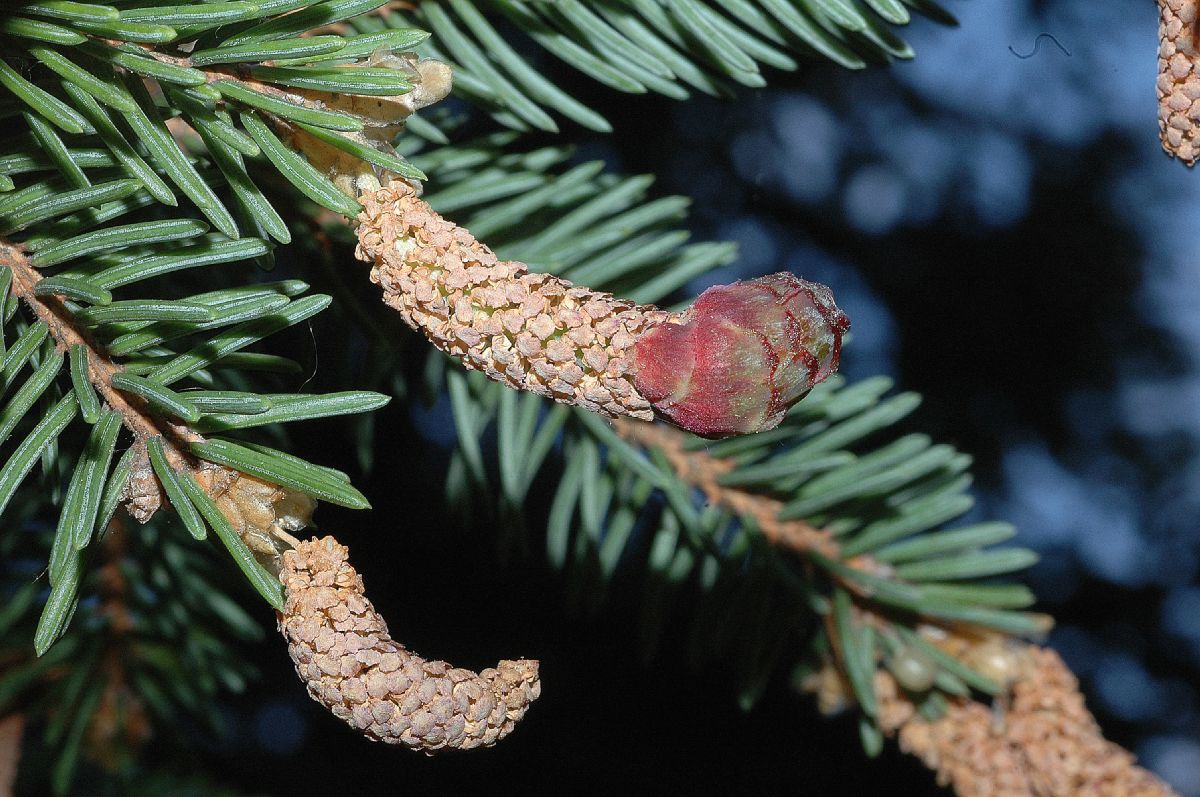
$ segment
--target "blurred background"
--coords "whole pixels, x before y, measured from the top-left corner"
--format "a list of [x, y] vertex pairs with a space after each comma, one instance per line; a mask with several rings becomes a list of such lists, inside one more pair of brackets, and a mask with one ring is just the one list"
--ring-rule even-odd
[[[603, 156], [615, 171], [658, 173], [657, 192], [691, 195], [694, 238], [737, 241], [741, 258], [688, 289], [785, 269], [830, 285], [855, 326], [842, 368], [853, 379], [884, 373], [927, 399], [908, 424], [976, 456], [977, 518], [1012, 520], [1043, 561], [1026, 577], [1059, 624], [1049, 640], [1078, 675], [1102, 727], [1187, 797], [1200, 794], [1200, 177], [1160, 152], [1156, 123], [1156, 12], [1146, 0], [946, 0], [962, 26], [953, 30], [918, 19], [903, 33], [917, 52], [916, 60], [854, 74], [821, 64], [770, 77], [770, 89], [742, 91], [734, 102], [615, 96], [561, 68], [553, 76], [617, 123], [614, 136], [598, 140], [571, 128], [581, 160]], [[358, 483], [376, 507], [366, 518], [324, 506], [317, 520], [351, 547], [371, 595], [401, 638], [423, 654], [478, 668], [500, 657], [534, 656], [543, 660], [544, 696], [512, 737], [493, 751], [431, 759], [365, 742], [308, 701], [275, 639], [253, 648], [263, 677], [221, 707], [225, 738], [193, 730], [196, 771], [242, 792], [285, 795], [388, 790], [442, 793], [569, 793], [589, 787], [671, 793], [940, 794], [927, 770], [890, 747], [877, 762], [864, 760], [852, 721], [822, 719], [781, 672], [757, 708], [742, 713], [719, 674], [686, 672], [666, 642], [654, 660], [642, 662], [630, 640], [638, 594], [618, 595], [599, 616], [582, 618], [563, 609], [562, 589], [538, 555], [498, 569], [488, 522], [449, 520], [440, 496], [453, 429], [444, 397], [431, 405], [399, 401], [377, 414], [372, 472]], [[332, 445], [318, 426], [295, 453], [353, 468], [353, 445]], [[346, 357], [346, 342], [329, 320], [313, 325], [320, 355]], [[396, 316], [381, 311], [377, 320], [412, 342]]]

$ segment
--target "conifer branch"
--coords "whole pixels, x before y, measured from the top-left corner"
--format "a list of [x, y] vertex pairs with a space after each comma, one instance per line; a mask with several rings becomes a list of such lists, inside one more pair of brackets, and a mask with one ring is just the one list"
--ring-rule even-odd
[[[234, 364], [238, 350], [325, 309], [329, 296], [289, 300], [308, 286], [297, 280], [219, 290], [178, 300], [113, 300], [112, 289], [199, 266], [270, 256], [266, 238], [289, 242], [290, 229], [247, 172], [243, 158], [263, 155], [305, 195], [335, 212], [355, 214], [354, 193], [377, 185], [376, 168], [414, 180], [422, 177], [389, 144], [413, 110], [442, 98], [450, 88], [447, 66], [393, 54], [428, 35], [412, 29], [372, 37], [306, 36], [304, 19], [328, 21], [366, 10], [370, 3], [325, 2], [283, 16], [247, 2], [203, 8], [161, 5], [132, 9], [66, 3], [24, 8], [63, 24], [20, 19], [0, 31], [16, 38], [15, 69], [0, 61], [0, 81], [24, 105], [30, 140], [18, 139], [6, 167], [18, 173], [50, 167], [59, 173], [19, 188], [4, 175], [0, 230], [0, 260], [7, 324], [19, 303], [37, 320], [15, 355], [5, 357], [5, 389], [26, 363], [35, 371], [4, 408], [5, 439], [36, 399], [48, 393], [70, 352], [72, 386], [3, 466], [2, 510], [43, 451], [56, 454], [56, 439], [79, 412], [92, 428], [72, 474], [49, 556], [50, 596], [43, 607], [33, 642], [36, 655], [47, 654], [68, 628], [91, 558], [107, 561], [95, 569], [111, 637], [90, 636], [88, 662], [53, 671], [84, 696], [77, 709], [60, 712], [55, 734], [67, 734], [53, 788], [66, 791], [83, 744], [136, 750], [145, 724], [117, 725], [145, 714], [126, 684], [124, 665], [141, 663], [139, 652], [122, 650], [130, 624], [124, 580], [108, 560], [122, 558], [109, 520], [121, 503], [142, 523], [168, 504], [193, 538], [215, 532], [254, 587], [282, 611], [281, 551], [306, 548], [291, 535], [308, 525], [317, 498], [358, 509], [368, 505], [346, 475], [268, 448], [207, 435], [233, 429], [375, 409], [388, 398], [358, 390], [320, 396], [171, 388], [186, 377], [208, 387], [208, 368]], [[479, 675], [415, 658], [391, 640], [378, 619], [382, 673], [392, 689], [371, 715], [387, 728], [363, 729], [424, 750], [490, 745], [508, 733], [538, 690], [536, 662], [509, 662]], [[338, 595], [345, 603], [328, 604], [319, 582], [306, 591], [292, 580], [292, 608], [328, 610], [339, 630], [343, 612], [363, 612], [361, 593]], [[199, 240], [210, 224], [179, 215], [119, 226], [105, 223], [149, 205], [179, 207], [171, 182], [219, 232]], [[179, 354], [161, 344], [213, 329], [218, 332]], [[22, 661], [21, 670], [38, 675], [76, 640], [68, 640], [46, 659]], [[96, 145], [82, 157], [63, 142], [53, 126]], [[110, 470], [121, 427], [133, 434], [133, 445]], [[237, 222], [214, 190], [226, 182], [241, 212]], [[118, 178], [94, 186], [85, 168], [116, 169]], [[396, 685], [417, 666], [410, 695]], [[351, 657], [367, 655], [350, 637], [344, 643]], [[269, 358], [253, 354], [237, 363], [252, 368]], [[355, 699], [353, 674], [346, 672], [346, 699]], [[336, 187], [325, 176], [335, 168], [344, 181]], [[51, 277], [38, 270], [67, 265]], [[184, 617], [204, 611], [188, 605]]]
[[[362, 581], [346, 561], [346, 549], [331, 538], [304, 544], [287, 533], [305, 527], [315, 503], [302, 494], [230, 469], [216, 468], [194, 457], [186, 446], [206, 441], [184, 425], [167, 423], [111, 386], [112, 377], [125, 371], [98, 348], [58, 298], [35, 295], [33, 288], [42, 278], [17, 247], [0, 242], [0, 263], [13, 271], [13, 290], [50, 328], [50, 333], [62, 351], [79, 344], [87, 347], [89, 379], [143, 446], [153, 439], [171, 445], [178, 477], [197, 480], [238, 536], [261, 555], [277, 554], [280, 543], [292, 546], [283, 556], [280, 577], [288, 598], [279, 620], [298, 670], [316, 700], [372, 738], [402, 744], [431, 753], [440, 749], [491, 746], [508, 734], [540, 691], [536, 661], [502, 661], [498, 668], [478, 674], [416, 657], [388, 636], [386, 625], [362, 594]], [[95, 744], [112, 743], [117, 716], [135, 720], [123, 682], [121, 640], [128, 623], [122, 608], [123, 582], [119, 569], [104, 568], [101, 573], [102, 611], [108, 615], [114, 637], [108, 640], [101, 664], [106, 680], [91, 726]], [[152, 468], [132, 477], [137, 500], [157, 486]], [[105, 537], [104, 551], [119, 558], [119, 532]], [[136, 721], [125, 731], [140, 737]], [[346, 628], [344, 614], [354, 617], [353, 628]]]
[[[735, 469], [732, 461], [712, 457], [702, 451], [690, 451], [685, 448], [686, 436], [662, 424], [640, 423], [623, 419], [613, 419], [613, 427], [622, 438], [643, 448], [655, 448], [662, 451], [680, 479], [690, 486], [701, 490], [710, 504], [729, 510], [752, 521], [769, 543], [801, 556], [816, 552], [832, 559], [839, 558], [839, 546], [829, 531], [817, 528], [802, 520], [780, 520], [778, 516], [784, 504], [774, 498], [720, 485], [718, 477]], [[867, 571], [874, 569], [868, 557], [859, 557], [851, 561], [851, 565]]]
[[120, 414], [122, 422], [143, 446], [150, 438], [161, 437], [172, 466], [195, 468], [195, 460], [187, 451], [187, 443], [203, 439], [183, 425], [171, 423], [149, 411], [145, 401], [113, 388], [112, 377], [125, 373], [125, 368], [111, 358], [94, 340], [90, 333], [75, 321], [74, 315], [57, 295], [38, 295], [34, 289], [43, 279], [19, 246], [0, 240], [0, 267], [7, 268], [12, 272], [12, 293], [27, 305], [36, 317], [47, 325], [58, 350], [66, 354], [75, 345], [83, 346], [87, 360], [88, 380], [109, 407]]
[[[1124, 797], [1174, 794], [1162, 781], [1135, 765], [1133, 755], [1105, 739], [1085, 706], [1076, 681], [1054, 652], [966, 623], [948, 624], [927, 618], [907, 633], [909, 642], [881, 661], [870, 659], [874, 714], [880, 730], [936, 772], [940, 785], [952, 785], [960, 797]], [[780, 520], [783, 503], [762, 494], [720, 484], [719, 477], [734, 470], [734, 463], [685, 446], [686, 436], [671, 427], [619, 418], [612, 422], [619, 436], [637, 446], [661, 450], [681, 481], [703, 493], [710, 504], [734, 512], [757, 528], [769, 543], [809, 561], [842, 561], [839, 545], [831, 533], [801, 520]], [[832, 714], [856, 702], [854, 665], [830, 614], [828, 620], [835, 656], [825, 658], [822, 670], [805, 681], [806, 690], [815, 693], [822, 711]], [[962, 694], [946, 699], [939, 716], [930, 716], [930, 706], [921, 699], [933, 684], [938, 665], [925, 651], [931, 648], [998, 685], [991, 707]], [[829, 575], [856, 598], [851, 610], [859, 624], [883, 630], [897, 622], [886, 608], [873, 604], [871, 590], [835, 569]], [[861, 555], [848, 558], [843, 564], [857, 572], [883, 579], [892, 577], [887, 566]]]
[[[212, 500], [208, 523], [231, 530], [258, 555], [276, 562], [287, 599], [279, 619], [297, 668], [316, 700], [372, 738], [397, 743], [430, 753], [445, 748], [489, 747], [508, 734], [540, 691], [536, 661], [502, 661], [497, 669], [474, 673], [416, 657], [388, 636], [386, 625], [362, 594], [362, 582], [346, 561], [346, 549], [331, 538], [302, 543], [289, 534], [306, 526], [316, 503], [302, 493], [198, 459], [191, 451], [207, 442], [186, 425], [166, 422], [143, 400], [113, 388], [113, 379], [127, 370], [109, 358], [58, 297], [33, 290], [42, 278], [18, 247], [0, 241], [0, 264], [12, 270], [12, 290], [49, 328], [49, 334], [62, 352], [76, 345], [86, 347], [89, 381], [150, 456], [142, 469], [135, 468], [125, 492], [131, 511], [144, 523], [167, 495], [178, 512], [206, 510], [205, 497]], [[107, 564], [100, 568], [102, 611], [108, 618], [110, 632], [99, 661], [104, 680], [87, 726], [90, 746], [137, 747], [148, 730], [137, 699], [124, 683], [122, 644], [130, 623], [123, 605], [124, 579], [114, 560], [121, 558], [121, 532], [108, 532], [102, 545]], [[172, 490], [170, 475], [152, 466], [156, 454], [168, 455], [180, 485]], [[345, 626], [345, 615], [355, 618], [352, 629]], [[279, 558], [280, 546], [289, 549]]]
[[1075, 677], [1052, 649], [1009, 644], [1002, 654], [1010, 659], [1013, 667], [1009, 692], [991, 707], [963, 698], [953, 699], [940, 719], [924, 719], [892, 675], [882, 670], [876, 674], [876, 689], [880, 697], [879, 720], [885, 734], [896, 737], [902, 750], [918, 758], [936, 773], [939, 785], [950, 785], [960, 797], [1178, 797], [1175, 791], [1151, 773], [1135, 764], [1134, 755], [1104, 738], [1093, 716], [1086, 708]]
[[[46, 324], [58, 350], [65, 353], [75, 346], [82, 346], [86, 357], [88, 379], [107, 407], [118, 413], [124, 426], [133, 434], [137, 452], [129, 481], [122, 493], [126, 507], [133, 517], [145, 524], [161, 506], [168, 504], [160, 477], [154, 471], [146, 448], [153, 441], [159, 441], [169, 466], [181, 476], [197, 479], [239, 530], [239, 536], [255, 543], [260, 553], [275, 553], [272, 535], [251, 536], [254, 530], [243, 520], [243, 508], [251, 506], [271, 513], [271, 522], [258, 524], [269, 532], [275, 518], [273, 505], [302, 500], [295, 493], [254, 478], [234, 469], [218, 467], [195, 456], [191, 447], [205, 443], [205, 438], [183, 423], [172, 422], [153, 409], [145, 398], [113, 388], [113, 378], [127, 373], [126, 368], [112, 359], [87, 330], [77, 323], [73, 314], [58, 296], [36, 293], [35, 288], [43, 279], [18, 246], [0, 240], [0, 266], [11, 269], [13, 295], [25, 302], [37, 318]], [[311, 503], [303, 514], [306, 520], [312, 509]]]
[[[872, 63], [912, 58], [915, 52], [892, 28], [908, 24], [914, 11], [944, 24], [956, 24], [953, 16], [933, 0], [902, 3], [892, 0], [870, 0], [864, 5], [835, 0], [716, 2], [712, 0], [620, 0], [598, 4], [564, 0], [557, 2], [528, 2], [524, 0], [415, 0], [411, 3], [391, 4], [340, 24], [338, 30], [368, 35], [415, 24], [432, 31], [434, 37], [416, 48], [419, 53], [451, 63], [458, 78], [456, 94], [488, 111], [498, 123], [515, 130], [559, 131], [557, 114], [592, 131], [611, 132], [609, 120], [553, 82], [541, 64], [525, 55], [531, 45], [611, 90], [631, 94], [652, 92], [681, 101], [693, 92], [732, 98], [737, 85], [762, 88], [773, 70], [795, 71], [815, 58], [827, 59], [847, 69], [861, 69]], [[439, 135], [430, 125], [421, 124], [423, 134]]]

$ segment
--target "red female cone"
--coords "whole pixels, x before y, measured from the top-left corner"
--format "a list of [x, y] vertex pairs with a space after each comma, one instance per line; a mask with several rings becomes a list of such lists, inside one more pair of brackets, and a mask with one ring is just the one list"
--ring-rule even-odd
[[828, 287], [802, 280], [789, 273], [779, 273], [752, 280], [707, 289], [683, 316], [682, 323], [658, 325], [638, 338], [633, 348], [634, 385], [655, 407], [675, 424], [704, 437], [721, 437], [765, 431], [778, 425], [790, 407], [837, 368], [842, 336], [849, 326], [849, 319], [836, 307]]

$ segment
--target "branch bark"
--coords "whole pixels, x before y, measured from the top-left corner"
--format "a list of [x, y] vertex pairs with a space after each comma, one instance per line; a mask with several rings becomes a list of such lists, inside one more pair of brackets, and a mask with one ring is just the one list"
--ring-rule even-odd
[[187, 450], [186, 443], [203, 439], [185, 427], [161, 420], [150, 413], [144, 403], [134, 397], [128, 397], [111, 386], [111, 377], [124, 371], [123, 367], [108, 357], [103, 348], [87, 331], [76, 323], [73, 316], [60, 299], [52, 296], [36, 296], [33, 290], [42, 277], [30, 263], [19, 246], [0, 240], [0, 266], [9, 268], [13, 275], [12, 293], [25, 303], [37, 318], [47, 324], [58, 349], [66, 354], [74, 344], [84, 345], [87, 355], [89, 380], [108, 407], [119, 413], [125, 426], [142, 443], [154, 436], [162, 436], [168, 458], [174, 467], [195, 466], [195, 460]]

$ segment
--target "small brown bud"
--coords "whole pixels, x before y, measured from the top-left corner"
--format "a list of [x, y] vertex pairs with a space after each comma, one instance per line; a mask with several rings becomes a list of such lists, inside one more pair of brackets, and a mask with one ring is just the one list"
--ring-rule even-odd
[[928, 655], [917, 648], [905, 647], [898, 650], [888, 658], [886, 665], [898, 684], [909, 692], [925, 692], [933, 686], [937, 671], [937, 666]]

